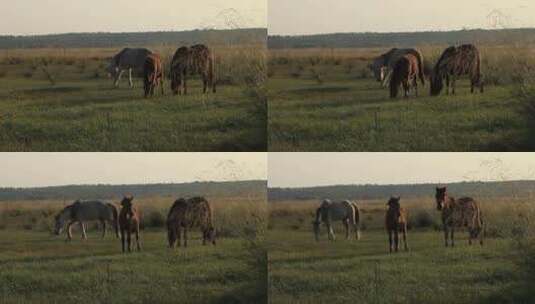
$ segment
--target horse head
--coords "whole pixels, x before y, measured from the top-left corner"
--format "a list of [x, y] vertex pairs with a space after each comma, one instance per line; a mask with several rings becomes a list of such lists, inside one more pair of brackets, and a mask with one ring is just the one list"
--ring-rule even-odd
[[387, 203], [387, 204], [391, 209], [398, 210], [400, 209], [400, 196], [396, 197], [391, 197]]
[[133, 215], [132, 204], [133, 199], [134, 199], [132, 195], [126, 196], [123, 195], [123, 199], [121, 201], [120, 205], [127, 211], [128, 215], [132, 216]]
[[54, 234], [56, 235], [60, 235], [63, 230], [66, 221], [66, 217], [71, 213], [67, 212], [71, 206], [67, 206], [59, 213], [55, 216]]
[[431, 96], [435, 96], [439, 95], [443, 88], [443, 80], [441, 75], [436, 71], [432, 71], [430, 74], [430, 92]]
[[435, 198], [436, 198], [437, 210], [441, 211], [443, 209], [446, 198], [446, 187], [436, 187], [436, 191]]

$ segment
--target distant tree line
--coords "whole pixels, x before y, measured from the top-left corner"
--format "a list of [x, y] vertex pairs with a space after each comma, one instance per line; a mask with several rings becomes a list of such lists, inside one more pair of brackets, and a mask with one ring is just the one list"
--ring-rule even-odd
[[233, 45], [238, 44], [265, 43], [267, 35], [267, 30], [262, 28], [255, 28], [251, 29], [221, 30], [202, 30], [184, 31], [152, 32], [120, 33], [76, 33], [28, 36], [0, 36], [0, 49], [29, 48], [99, 48], [132, 46], [169, 45], [181, 45], [198, 43], [215, 44], [229, 44]]
[[[269, 201], [322, 199], [326, 198], [337, 199], [357, 199], [361, 200], [378, 199], [386, 199], [391, 196], [401, 196], [406, 198], [429, 197], [435, 196], [435, 186], [441, 186], [441, 184], [409, 184], [405, 185], [340, 185], [304, 188], [270, 188], [268, 191], [268, 197]], [[445, 184], [448, 188], [448, 192], [452, 195], [457, 196], [461, 195], [465, 196], [484, 197], [531, 197], [535, 192], [535, 181], [508, 181], [506, 182], [466, 182]]]
[[172, 197], [201, 195], [208, 196], [238, 196], [256, 193], [265, 194], [267, 185], [265, 181], [256, 180], [254, 181], [222, 182], [203, 182], [171, 184], [109, 185], [74, 185], [47, 187], [31, 188], [0, 188], [0, 201], [23, 200], [38, 200], [61, 199], [71, 200], [80, 199], [108, 199], [115, 198], [124, 194], [131, 194], [137, 197], [166, 196]]
[[515, 29], [485, 30], [479, 29], [469, 30], [447, 31], [408, 32], [404, 33], [340, 33], [299, 36], [268, 36], [268, 47], [273, 49], [290, 48], [343, 48], [376, 47], [406, 47], [422, 45], [453, 45], [465, 43], [472, 43], [490, 45], [509, 45], [517, 43], [530, 44], [535, 43], [535, 29], [524, 29]]

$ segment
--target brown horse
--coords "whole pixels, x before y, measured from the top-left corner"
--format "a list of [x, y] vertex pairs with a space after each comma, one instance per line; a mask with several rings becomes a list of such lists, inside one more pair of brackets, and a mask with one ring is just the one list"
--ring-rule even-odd
[[480, 238], [480, 244], [483, 245], [483, 236], [484, 232], [483, 226], [482, 213], [478, 204], [471, 197], [463, 197], [456, 199], [447, 195], [446, 187], [436, 187], [436, 195], [437, 210], [441, 212], [441, 216], [443, 225], [445, 241], [445, 246], [448, 247], [448, 234], [450, 237], [452, 248], [454, 245], [454, 229], [456, 228], [467, 227], [469, 234], [469, 243], [471, 246], [473, 238], [474, 239]]
[[207, 93], [207, 87], [211, 87], [214, 94], [216, 91], [215, 68], [215, 59], [213, 54], [207, 46], [200, 44], [189, 47], [180, 47], [175, 53], [171, 62], [171, 88], [175, 95], [180, 94], [187, 94], [187, 88], [186, 79], [188, 74], [192, 75], [199, 74], [203, 82], [203, 93]]
[[[481, 62], [479, 50], [473, 44], [467, 44], [456, 47], [454, 46], [449, 47], [444, 51], [434, 67], [431, 76], [431, 87], [430, 92], [432, 96], [438, 96], [443, 88], [443, 80], [446, 79], [446, 94], [449, 94], [449, 88], [452, 87], [452, 94], [455, 94], [455, 83], [457, 78], [464, 75], [468, 75], [471, 83], [471, 93], [474, 93], [474, 88], [478, 86], [482, 94], [484, 90], [481, 72]], [[452, 78], [450, 84], [450, 77]]]
[[399, 232], [401, 232], [403, 237], [404, 247], [405, 251], [409, 250], [407, 242], [407, 223], [408, 219], [406, 210], [400, 206], [400, 197], [391, 197], [387, 203], [388, 207], [385, 218], [385, 224], [389, 239], [389, 249], [391, 253], [394, 249], [397, 252], [399, 249]]
[[162, 61], [159, 55], [153, 53], [148, 55], [147, 56], [143, 68], [144, 90], [144, 97], [153, 96], [155, 88], [160, 84], [162, 95], [164, 95], [164, 84], [163, 86], [164, 78], [164, 73]]
[[[135, 232], [137, 249], [139, 251], [141, 250], [140, 241], [139, 243], [140, 217], [138, 210], [132, 205], [133, 196], [125, 197], [121, 200], [121, 209], [119, 215], [119, 225], [121, 237], [122, 247], [122, 252], [125, 252], [125, 242], [127, 242], [127, 248], [130, 253], [131, 249], [131, 234]], [[126, 240], [125, 237], [125, 232], [126, 234]]]
[[404, 90], [404, 97], [407, 98], [411, 87], [414, 87], [415, 91], [415, 95], [418, 96], [418, 83], [417, 79], [420, 72], [423, 68], [420, 64], [418, 58], [412, 54], [406, 54], [399, 59], [394, 66], [394, 67], [390, 81], [390, 98], [396, 98], [398, 94], [399, 87], [402, 86]]
[[213, 243], [211, 244], [216, 245], [216, 232], [213, 223], [212, 209], [208, 201], [203, 197], [194, 197], [186, 199], [182, 198], [176, 200], [170, 209], [167, 217], [168, 239], [169, 247], [174, 249], [177, 239], [178, 241], [178, 246], [181, 247], [181, 238], [182, 230], [183, 228], [184, 242], [184, 247], [187, 247], [187, 230], [198, 226], [201, 230], [203, 237], [202, 245], [206, 245], [207, 241]]

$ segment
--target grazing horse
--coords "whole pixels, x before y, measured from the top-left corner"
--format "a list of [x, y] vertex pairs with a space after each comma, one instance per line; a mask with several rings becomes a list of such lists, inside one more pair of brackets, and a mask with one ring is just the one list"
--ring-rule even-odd
[[104, 239], [106, 232], [106, 222], [111, 223], [113, 227], [115, 227], [116, 236], [119, 237], [117, 224], [118, 212], [116, 207], [112, 204], [99, 201], [83, 201], [77, 200], [72, 204], [67, 206], [55, 216], [55, 228], [54, 232], [57, 236], [61, 233], [66, 223], [67, 223], [67, 240], [72, 240], [72, 234], [71, 229], [73, 224], [77, 222], [79, 223], [82, 230], [82, 239], [87, 239], [84, 222], [97, 220], [101, 222], [103, 229], [102, 236]]
[[[431, 87], [430, 92], [432, 96], [438, 96], [443, 88], [443, 80], [446, 79], [446, 94], [449, 94], [449, 89], [451, 84], [452, 94], [455, 94], [455, 86], [456, 78], [465, 75], [469, 76], [471, 84], [471, 93], [474, 93], [474, 88], [478, 86], [482, 94], [484, 90], [481, 72], [481, 62], [479, 50], [473, 44], [466, 44], [459, 46], [452, 46], [445, 49], [433, 69], [431, 76]], [[452, 78], [450, 83], [450, 77]]]
[[447, 195], [446, 187], [436, 187], [436, 196], [437, 210], [441, 212], [441, 216], [443, 225], [445, 241], [445, 246], [448, 247], [448, 235], [450, 235], [451, 245], [453, 248], [454, 244], [454, 229], [456, 228], [467, 227], [469, 234], [469, 243], [471, 246], [473, 238], [474, 239], [480, 238], [480, 244], [483, 245], [483, 226], [482, 213], [478, 203], [469, 197], [464, 197], [456, 199]]
[[[127, 244], [127, 248], [130, 253], [131, 250], [131, 234], [135, 232], [137, 249], [140, 252], [141, 248], [139, 240], [140, 220], [140, 216], [136, 208], [132, 205], [133, 196], [125, 197], [121, 200], [121, 209], [119, 215], [119, 225], [121, 237], [122, 248], [122, 252], [125, 253], [125, 241]], [[126, 240], [125, 237], [125, 232], [126, 234]]]
[[400, 206], [400, 197], [391, 197], [387, 204], [388, 208], [385, 219], [385, 224], [389, 239], [389, 249], [391, 253], [394, 249], [397, 253], [399, 250], [399, 232], [402, 232], [404, 247], [405, 251], [409, 250], [407, 242], [407, 226], [408, 218], [406, 210]]
[[207, 46], [200, 44], [189, 47], [182, 47], [178, 48], [173, 57], [171, 64], [170, 79], [171, 77], [171, 88], [175, 95], [180, 94], [187, 94], [187, 87], [186, 80], [188, 74], [192, 75], [197, 74], [201, 76], [203, 83], [203, 93], [207, 93], [207, 88], [211, 87], [213, 93], [216, 92], [215, 67], [215, 57]]
[[369, 66], [373, 73], [377, 81], [381, 83], [383, 87], [386, 87], [390, 80], [394, 68], [399, 59], [408, 54], [412, 54], [417, 58], [418, 64], [418, 79], [419, 77], [423, 85], [425, 85], [424, 66], [424, 61], [423, 56], [419, 50], [413, 49], [403, 49], [393, 48], [385, 53], [375, 58], [373, 62]]
[[346, 233], [346, 239], [350, 239], [349, 232], [349, 227], [351, 226], [355, 234], [355, 239], [360, 240], [360, 229], [359, 225], [360, 221], [360, 213], [357, 204], [347, 200], [339, 202], [332, 202], [327, 199], [322, 202], [320, 206], [316, 211], [315, 221], [313, 223], [313, 229], [316, 241], [319, 241], [320, 227], [322, 221], [326, 225], [328, 232], [328, 238], [333, 241], [336, 240], [332, 226], [334, 221], [342, 221], [345, 227]]
[[396, 98], [398, 94], [399, 88], [402, 85], [404, 92], [404, 97], [407, 98], [411, 87], [414, 87], [415, 95], [418, 96], [418, 91], [417, 76], [420, 72], [421, 67], [419, 63], [417, 57], [411, 54], [406, 54], [398, 60], [393, 69], [391, 78], [390, 83], [390, 98]]
[[178, 239], [178, 246], [181, 247], [181, 238], [182, 230], [183, 228], [184, 242], [184, 247], [187, 247], [187, 230], [195, 227], [199, 227], [202, 233], [203, 239], [202, 244], [206, 246], [206, 242], [210, 242], [214, 245], [216, 245], [216, 231], [213, 224], [213, 217], [211, 205], [209, 203], [204, 197], [194, 197], [190, 198], [181, 198], [176, 200], [170, 209], [167, 217], [168, 239], [169, 247], [173, 249]]
[[143, 72], [144, 78], [144, 97], [153, 96], [155, 88], [160, 84], [162, 95], [164, 95], [164, 84], [163, 86], [164, 79], [164, 75], [163, 66], [161, 58], [158, 54], [149, 54], [146, 58], [144, 65]]
[[125, 48], [122, 50], [112, 58], [107, 70], [109, 74], [114, 80], [114, 86], [118, 87], [120, 79], [124, 71], [128, 71], [129, 75], [129, 84], [131, 88], [133, 88], [132, 75], [133, 70], [138, 73], [142, 72], [144, 66], [145, 60], [148, 55], [152, 53], [150, 50], [143, 48]]

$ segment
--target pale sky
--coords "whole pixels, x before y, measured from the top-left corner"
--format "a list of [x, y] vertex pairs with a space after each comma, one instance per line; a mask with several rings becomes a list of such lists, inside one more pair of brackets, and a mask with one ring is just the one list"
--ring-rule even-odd
[[535, 153], [269, 153], [268, 160], [268, 187], [304, 187], [349, 184], [396, 184], [419, 183], [443, 183], [465, 181], [503, 181], [510, 180], [535, 179]]
[[[268, 15], [269, 35], [294, 35], [345, 32], [401, 32], [412, 31], [445, 30], [468, 28], [502, 28], [535, 27], [535, 0], [450, 0], [446, 1], [414, 0], [375, 0], [371, 1], [359, 0], [269, 0]], [[498, 19], [487, 16], [493, 12], [492, 16], [500, 16]]]
[[79, 184], [122, 184], [175, 183], [203, 181], [267, 180], [267, 158], [266, 153], [0, 153], [0, 187], [32, 187]]
[[19, 0], [13, 1], [1, 0], [0, 35], [19, 35], [82, 32], [126, 32], [186, 30], [209, 28], [216, 28], [220, 29], [233, 28], [267, 27], [267, 0], [196, 0], [192, 1], [176, 0], [41, 0]]

